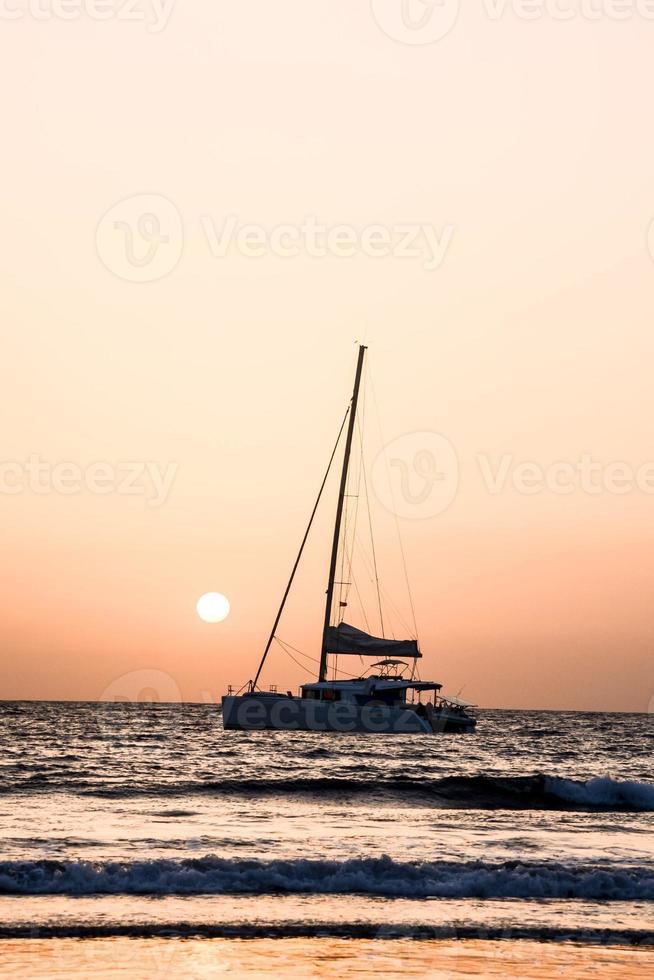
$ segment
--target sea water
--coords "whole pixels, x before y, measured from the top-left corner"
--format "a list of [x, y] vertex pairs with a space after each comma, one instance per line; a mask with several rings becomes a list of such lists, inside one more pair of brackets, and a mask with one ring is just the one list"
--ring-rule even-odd
[[499, 711], [481, 711], [476, 734], [423, 736], [223, 731], [219, 708], [211, 705], [105, 704], [4, 702], [0, 707], [0, 973], [30, 976], [264, 976], [281, 971], [298, 976], [432, 975], [437, 976], [645, 976], [654, 974], [654, 721], [650, 715]]

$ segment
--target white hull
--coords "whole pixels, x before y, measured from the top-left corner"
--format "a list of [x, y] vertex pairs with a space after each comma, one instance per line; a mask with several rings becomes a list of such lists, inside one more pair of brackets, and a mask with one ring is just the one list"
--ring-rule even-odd
[[259, 730], [352, 732], [399, 734], [432, 733], [431, 725], [411, 710], [393, 706], [373, 705], [360, 706], [345, 702], [332, 703], [295, 697], [291, 698], [275, 695], [258, 694], [241, 696], [227, 696], [222, 699], [224, 728]]
[[271, 694], [257, 693], [240, 696], [226, 695], [222, 700], [224, 728], [240, 730], [267, 730], [386, 734], [431, 734], [444, 731], [465, 730], [467, 726], [462, 726], [459, 718], [445, 713], [435, 712], [430, 718], [419, 715], [411, 708], [378, 704], [361, 705], [345, 702], [330, 702]]

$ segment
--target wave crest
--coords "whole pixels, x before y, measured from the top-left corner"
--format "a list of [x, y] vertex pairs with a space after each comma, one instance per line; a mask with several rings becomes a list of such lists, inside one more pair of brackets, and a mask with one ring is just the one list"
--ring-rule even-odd
[[360, 894], [399, 898], [450, 898], [573, 899], [635, 901], [654, 900], [654, 868], [587, 866], [512, 861], [499, 863], [473, 862], [397, 862], [388, 857], [344, 860], [241, 860], [209, 856], [182, 860], [157, 859], [131, 862], [0, 861], [0, 894], [23, 895], [177, 895], [307, 893], [318, 894]]
[[584, 781], [540, 774], [518, 776], [492, 776], [488, 775], [431, 777], [349, 778], [330, 777], [271, 779], [212, 779], [157, 783], [148, 779], [140, 783], [128, 782], [108, 786], [96, 779], [52, 781], [43, 778], [0, 784], [0, 793], [31, 793], [66, 792], [103, 798], [153, 797], [162, 798], [202, 795], [242, 797], [279, 796], [338, 797], [378, 797], [403, 800], [407, 805], [430, 805], [443, 808], [458, 807], [472, 809], [529, 809], [654, 812], [654, 783], [631, 780], [618, 780], [605, 776]]
[[104, 796], [159, 795], [163, 796], [200, 794], [241, 796], [302, 795], [313, 797], [356, 796], [377, 796], [404, 799], [407, 803], [430, 804], [439, 807], [531, 809], [620, 811], [654, 811], [654, 784], [634, 781], [620, 781], [606, 777], [578, 781], [538, 774], [522, 776], [451, 776], [433, 779], [416, 777], [377, 779], [315, 778], [264, 779], [209, 781], [137, 787], [129, 786], [82, 790], [92, 795]]
[[583, 783], [571, 780], [558, 778], [546, 778], [544, 784], [545, 791], [549, 794], [583, 807], [602, 808], [618, 808], [645, 811], [654, 811], [654, 785], [631, 780], [623, 781], [614, 780], [608, 777], [598, 777]]

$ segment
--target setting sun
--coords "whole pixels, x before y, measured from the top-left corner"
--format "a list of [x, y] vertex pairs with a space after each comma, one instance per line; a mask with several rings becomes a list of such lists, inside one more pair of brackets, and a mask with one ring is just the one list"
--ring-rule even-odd
[[216, 623], [221, 622], [226, 619], [230, 612], [230, 604], [226, 596], [213, 592], [203, 594], [197, 602], [196, 607], [198, 615], [204, 622], [211, 623]]

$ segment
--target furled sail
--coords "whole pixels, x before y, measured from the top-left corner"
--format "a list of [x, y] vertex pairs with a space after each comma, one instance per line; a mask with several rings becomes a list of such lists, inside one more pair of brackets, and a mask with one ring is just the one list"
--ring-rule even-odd
[[381, 657], [394, 656], [413, 658], [421, 658], [416, 640], [394, 640], [375, 637], [345, 623], [341, 623], [338, 627], [329, 627], [325, 630], [323, 648], [327, 653], [338, 654]]

